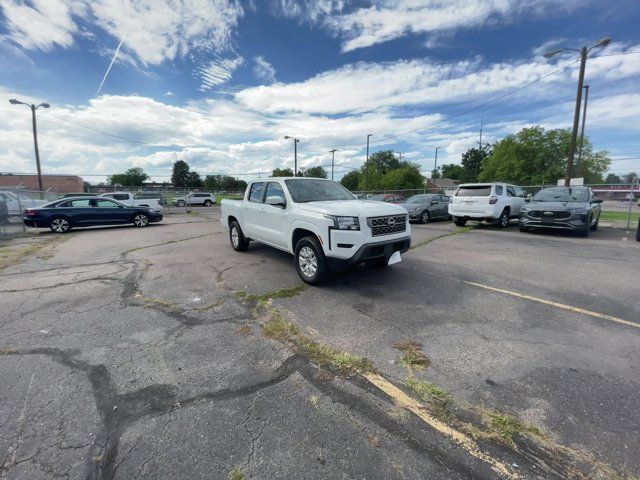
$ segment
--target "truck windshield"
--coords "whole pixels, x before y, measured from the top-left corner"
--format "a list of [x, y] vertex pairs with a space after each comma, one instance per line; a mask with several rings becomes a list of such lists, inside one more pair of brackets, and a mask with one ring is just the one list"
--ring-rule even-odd
[[303, 203], [317, 201], [346, 200], [354, 200], [355, 198], [350, 192], [340, 185], [332, 181], [312, 179], [297, 179], [293, 180], [284, 180], [294, 202], [299, 203]]

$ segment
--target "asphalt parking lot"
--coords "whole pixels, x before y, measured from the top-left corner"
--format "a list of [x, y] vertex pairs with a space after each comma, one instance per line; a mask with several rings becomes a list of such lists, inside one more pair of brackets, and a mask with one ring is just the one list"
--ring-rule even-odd
[[[640, 474], [640, 396], [640, 299], [639, 290], [640, 246], [628, 232], [603, 227], [587, 239], [560, 233], [523, 233], [486, 226], [461, 229], [446, 221], [413, 226], [413, 246], [400, 264], [387, 268], [362, 267], [334, 277], [326, 286], [306, 288], [297, 275], [289, 255], [254, 243], [244, 254], [231, 250], [216, 207], [167, 217], [165, 222], [141, 230], [129, 226], [77, 231], [61, 237], [47, 232], [19, 241], [3, 253], [4, 269], [0, 271], [1, 330], [0, 351], [0, 479], [96, 478], [245, 478], [268, 479], [293, 478], [604, 478]], [[264, 331], [276, 317], [319, 345], [368, 359], [374, 370], [339, 372], [307, 355], [309, 349]], [[398, 346], [412, 342], [428, 359], [408, 364]], [[505, 419], [517, 433], [510, 437], [506, 428], [482, 431], [484, 418]]]

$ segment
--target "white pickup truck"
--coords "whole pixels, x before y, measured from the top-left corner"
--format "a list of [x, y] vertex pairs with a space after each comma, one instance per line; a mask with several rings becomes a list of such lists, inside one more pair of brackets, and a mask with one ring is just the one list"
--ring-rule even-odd
[[132, 193], [128, 192], [111, 192], [100, 195], [101, 197], [110, 198], [118, 201], [128, 206], [137, 206], [148, 207], [155, 210], [162, 211], [163, 209], [159, 202], [159, 199], [150, 198], [136, 199]]
[[411, 241], [407, 211], [399, 205], [357, 199], [346, 189], [334, 181], [314, 178], [273, 178], [249, 183], [242, 200], [223, 199], [221, 203], [221, 222], [228, 228], [231, 246], [237, 251], [247, 250], [251, 239], [294, 254], [296, 270], [303, 281], [310, 284], [319, 284], [326, 280], [330, 271], [340, 271], [361, 263], [389, 265], [400, 261], [400, 254], [409, 249]]

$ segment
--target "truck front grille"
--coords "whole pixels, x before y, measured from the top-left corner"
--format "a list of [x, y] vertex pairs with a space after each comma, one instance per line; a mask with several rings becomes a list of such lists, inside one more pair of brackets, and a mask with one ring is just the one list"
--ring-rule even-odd
[[367, 218], [367, 223], [372, 231], [372, 236], [380, 236], [394, 234], [406, 231], [407, 215], [391, 215], [393, 216], [371, 217]]

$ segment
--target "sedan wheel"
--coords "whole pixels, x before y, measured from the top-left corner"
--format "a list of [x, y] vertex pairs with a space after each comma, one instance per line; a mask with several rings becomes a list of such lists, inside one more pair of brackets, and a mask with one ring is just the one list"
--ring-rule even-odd
[[149, 225], [149, 218], [147, 215], [143, 214], [136, 214], [133, 219], [133, 222], [136, 227], [145, 227]]
[[54, 218], [50, 224], [50, 228], [53, 232], [58, 233], [66, 233], [71, 227], [70, 223], [67, 219], [63, 218]]
[[425, 224], [429, 222], [430, 216], [429, 218], [429, 213], [426, 209], [421, 215], [421, 223]]

